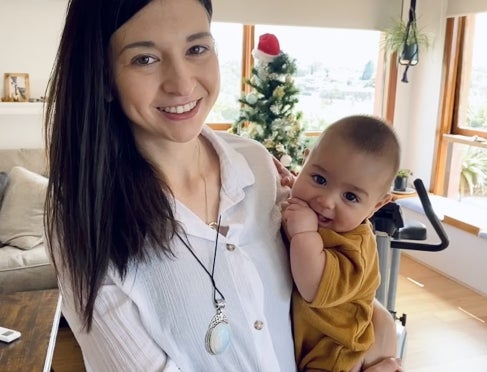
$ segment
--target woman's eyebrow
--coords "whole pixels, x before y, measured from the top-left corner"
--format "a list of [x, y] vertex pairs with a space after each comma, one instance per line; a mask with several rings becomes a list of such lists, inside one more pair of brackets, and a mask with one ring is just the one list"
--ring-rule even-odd
[[[137, 42], [130, 43], [126, 45], [120, 50], [119, 55], [121, 55], [125, 50], [133, 48], [142, 47], [150, 48], [155, 47], [155, 43], [152, 41], [135, 41]], [[187, 37], [187, 42], [191, 42], [196, 40], [210, 37], [209, 38], [213, 39], [213, 37], [211, 33], [207, 32], [202, 32], [194, 34], [193, 34]]]
[[211, 33], [207, 32], [201, 32], [194, 34], [190, 35], [187, 39], [188, 42], [190, 42], [194, 41], [198, 39], [206, 38], [208, 37], [213, 39], [213, 37]]
[[137, 42], [130, 43], [126, 45], [120, 50], [119, 55], [120, 56], [125, 50], [133, 48], [142, 47], [150, 48], [155, 46], [155, 43], [151, 41], [135, 41]]

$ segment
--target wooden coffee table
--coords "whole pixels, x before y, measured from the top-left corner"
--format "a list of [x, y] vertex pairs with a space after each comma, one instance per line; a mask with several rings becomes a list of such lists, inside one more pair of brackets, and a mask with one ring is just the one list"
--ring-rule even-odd
[[57, 288], [50, 290], [43, 290], [0, 294], [0, 326], [21, 332], [21, 337], [9, 344], [0, 342], [0, 368], [1, 372], [20, 371], [50, 371], [61, 312], [61, 297]]

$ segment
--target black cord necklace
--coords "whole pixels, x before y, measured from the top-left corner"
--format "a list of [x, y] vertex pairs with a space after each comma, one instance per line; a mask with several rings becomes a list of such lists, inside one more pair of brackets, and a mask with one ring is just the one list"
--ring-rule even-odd
[[[221, 217], [220, 215], [216, 229], [216, 234], [215, 243], [211, 273], [196, 255], [188, 243], [178, 235], [178, 237], [185, 246], [208, 275], [211, 281], [213, 288], [213, 301], [216, 309], [216, 313], [211, 320], [205, 337], [205, 346], [208, 353], [214, 355], [223, 353], [231, 342], [231, 328], [224, 310], [226, 304], [224, 295], [218, 288], [215, 282], [214, 275], [217, 252], [218, 240], [221, 221]], [[217, 298], [217, 292], [220, 297], [221, 298]]]

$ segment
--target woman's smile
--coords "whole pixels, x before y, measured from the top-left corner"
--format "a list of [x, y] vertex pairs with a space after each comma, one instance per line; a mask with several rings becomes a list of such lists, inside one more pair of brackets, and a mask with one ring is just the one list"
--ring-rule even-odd
[[173, 106], [163, 107], [159, 107], [158, 109], [163, 112], [181, 114], [188, 112], [195, 108], [198, 103], [197, 99], [194, 101], [190, 102], [183, 105]]

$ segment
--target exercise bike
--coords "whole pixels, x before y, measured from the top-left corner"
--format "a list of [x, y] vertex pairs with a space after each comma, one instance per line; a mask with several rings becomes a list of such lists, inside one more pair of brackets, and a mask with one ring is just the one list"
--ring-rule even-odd
[[406, 326], [407, 314], [398, 316], [395, 307], [397, 286], [400, 264], [401, 249], [435, 252], [445, 249], [449, 244], [448, 236], [433, 209], [427, 192], [421, 179], [415, 179], [414, 184], [427, 218], [440, 240], [438, 244], [421, 243], [417, 241], [427, 240], [427, 230], [425, 225], [416, 221], [404, 221], [401, 208], [397, 203], [391, 202], [382, 207], [370, 218], [375, 231], [379, 258], [379, 264], [381, 276], [381, 283], [376, 292], [376, 298], [387, 308], [394, 318], [396, 324], [397, 342], [398, 348], [396, 357], [404, 359], [407, 333]]

